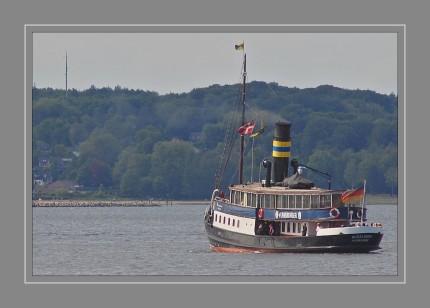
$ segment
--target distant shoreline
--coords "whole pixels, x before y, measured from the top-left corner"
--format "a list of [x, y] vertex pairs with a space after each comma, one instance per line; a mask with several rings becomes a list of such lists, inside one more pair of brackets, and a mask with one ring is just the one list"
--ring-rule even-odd
[[[207, 205], [211, 202], [207, 200], [78, 200], [72, 199], [44, 200], [41, 199], [37, 200], [32, 200], [32, 207], [145, 207], [164, 206], [187, 205]], [[379, 195], [368, 195], [366, 198], [366, 204], [378, 205], [381, 204], [393, 205], [397, 204], [398, 200], [397, 196]]]
[[196, 201], [181, 201], [159, 200], [154, 201], [142, 200], [76, 200], [68, 199], [46, 200], [41, 199], [37, 200], [32, 200], [32, 207], [150, 207], [163, 206], [186, 205], [200, 205], [209, 204], [209, 201], [200, 200]]

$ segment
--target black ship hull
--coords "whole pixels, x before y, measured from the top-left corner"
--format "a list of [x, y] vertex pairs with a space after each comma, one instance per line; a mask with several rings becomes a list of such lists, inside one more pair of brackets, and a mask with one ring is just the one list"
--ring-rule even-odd
[[233, 232], [214, 227], [209, 222], [205, 223], [206, 232], [213, 250], [221, 252], [249, 252], [272, 253], [288, 253], [295, 252], [300, 253], [307, 252], [327, 253], [325, 252], [336, 253], [366, 253], [380, 249], [379, 245], [383, 235], [378, 233], [343, 234], [319, 236], [278, 236], [250, 235]]

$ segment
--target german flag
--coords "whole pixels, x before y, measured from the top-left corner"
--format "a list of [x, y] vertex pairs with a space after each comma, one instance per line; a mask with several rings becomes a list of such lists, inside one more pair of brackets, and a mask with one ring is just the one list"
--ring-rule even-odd
[[362, 199], [364, 195], [364, 186], [361, 187], [354, 190], [346, 191], [346, 192], [342, 194], [341, 199], [343, 203], [353, 203], [358, 201]]

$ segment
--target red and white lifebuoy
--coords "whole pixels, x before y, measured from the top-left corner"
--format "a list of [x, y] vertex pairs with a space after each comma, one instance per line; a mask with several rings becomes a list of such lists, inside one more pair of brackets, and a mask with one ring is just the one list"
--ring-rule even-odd
[[264, 212], [263, 208], [259, 208], [257, 213], [258, 219], [262, 220], [264, 217]]
[[358, 209], [356, 215], [359, 220], [362, 216], [362, 210], [360, 209]]
[[338, 208], [331, 208], [330, 212], [329, 213], [331, 218], [336, 219], [340, 216], [340, 212]]

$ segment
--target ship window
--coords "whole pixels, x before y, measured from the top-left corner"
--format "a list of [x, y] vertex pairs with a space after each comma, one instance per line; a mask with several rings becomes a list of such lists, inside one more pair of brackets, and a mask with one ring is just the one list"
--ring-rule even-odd
[[233, 219], [232, 224], [233, 228], [235, 225], [235, 219]]
[[216, 213], [215, 215], [215, 219], [213, 220], [217, 221], [217, 217], [218, 217]]
[[238, 229], [239, 228], [240, 222], [238, 219], [237, 224]]
[[300, 208], [304, 207], [302, 205], [302, 195], [297, 195], [296, 198], [296, 208]]
[[288, 199], [286, 195], [281, 195], [281, 208], [287, 208], [288, 206]]
[[224, 216], [223, 220], [223, 224], [227, 223], [226, 222], [226, 217]]
[[276, 208], [283, 208], [282, 199], [282, 195], [276, 195]]
[[248, 207], [252, 207], [252, 198], [253, 200], [252, 196], [253, 197], [251, 193], [247, 193], [246, 200], [247, 200], [246, 205]]
[[287, 225], [287, 233], [291, 232], [290, 231], [290, 222], [288, 222]]
[[274, 195], [266, 194], [264, 196], [264, 207], [267, 208], [274, 208], [274, 204], [275, 198], [274, 200]]
[[289, 195], [288, 197], [289, 201], [288, 208], [295, 208], [295, 195]]
[[219, 223], [221, 223], [221, 214], [219, 217], [219, 221], [218, 219]]
[[319, 195], [311, 195], [311, 207], [314, 208], [318, 208], [319, 206]]
[[265, 208], [269, 208], [270, 206], [270, 195], [266, 194], [264, 196], [264, 206]]
[[230, 225], [230, 218], [228, 218], [228, 225]]
[[341, 195], [339, 194], [333, 194], [332, 197], [332, 207], [340, 207], [344, 204], [341, 201]]
[[240, 192], [236, 191], [235, 192], [235, 204], [240, 204]]
[[322, 208], [331, 207], [330, 196], [331, 195], [321, 195], [320, 198], [320, 207]]
[[309, 195], [303, 195], [303, 208], [310, 208], [311, 206], [311, 196]]

